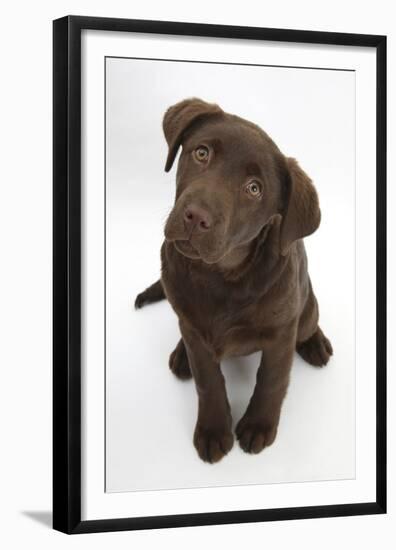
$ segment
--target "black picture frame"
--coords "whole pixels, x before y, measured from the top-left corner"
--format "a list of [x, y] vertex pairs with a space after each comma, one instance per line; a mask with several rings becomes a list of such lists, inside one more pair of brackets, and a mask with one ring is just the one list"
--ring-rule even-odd
[[[386, 36], [230, 26], [174, 22], [68, 16], [53, 21], [53, 462], [53, 528], [68, 534], [220, 524], [344, 516], [386, 513]], [[376, 49], [376, 88], [377, 92], [376, 151], [376, 274], [377, 278], [376, 297], [376, 416], [376, 501], [363, 503], [271, 509], [95, 520], [81, 521], [81, 220], [81, 31], [86, 29], [209, 37], [349, 46], [368, 46]]]

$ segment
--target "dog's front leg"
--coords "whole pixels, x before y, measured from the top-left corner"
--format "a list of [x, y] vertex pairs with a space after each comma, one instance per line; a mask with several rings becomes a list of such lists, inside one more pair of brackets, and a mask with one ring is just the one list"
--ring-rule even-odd
[[245, 413], [236, 427], [236, 434], [242, 449], [247, 452], [254, 453], [259, 453], [263, 448], [272, 444], [276, 436], [280, 415], [282, 403], [287, 391], [295, 346], [296, 334], [296, 328], [294, 325], [276, 336], [264, 349], [258, 371], [255, 389]]
[[199, 335], [189, 328], [180, 324], [181, 331], [187, 354], [190, 367], [195, 383], [198, 395], [198, 416], [193, 439], [195, 446], [201, 459], [210, 463], [217, 462], [227, 454], [233, 445], [233, 435], [231, 429], [232, 422], [229, 403], [226, 393], [225, 382], [218, 362], [216, 362], [209, 351], [200, 340]]

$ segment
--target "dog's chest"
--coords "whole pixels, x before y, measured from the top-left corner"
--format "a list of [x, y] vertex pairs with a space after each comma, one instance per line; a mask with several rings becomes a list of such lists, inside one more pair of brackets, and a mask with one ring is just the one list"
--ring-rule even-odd
[[275, 331], [274, 327], [281, 313], [279, 308], [274, 308], [271, 300], [251, 296], [247, 293], [235, 292], [232, 286], [217, 285], [215, 281], [210, 283], [192, 281], [187, 278], [180, 284], [176, 285], [174, 281], [170, 281], [166, 286], [169, 300], [182, 322], [187, 322], [198, 333], [200, 337], [213, 352], [217, 360], [232, 356], [246, 355], [264, 349], [266, 343], [272, 338]]
[[276, 318], [279, 312], [272, 312], [269, 303], [264, 299], [251, 303], [245, 303], [233, 302], [232, 296], [228, 295], [223, 308], [212, 312], [212, 319], [210, 323], [202, 324], [201, 333], [203, 337], [213, 350], [215, 355], [218, 360], [228, 357], [246, 355], [264, 349], [269, 341], [273, 338], [276, 331]]
[[264, 277], [254, 284], [251, 279], [237, 284], [225, 281], [222, 275], [200, 273], [192, 270], [191, 266], [177, 255], [172, 256], [172, 249], [167, 256], [163, 247], [162, 279], [167, 297], [178, 316], [182, 324], [186, 323], [193, 328], [197, 335], [213, 353], [218, 360], [231, 356], [246, 355], [263, 349], [276, 338], [277, 331], [289, 320], [295, 316], [299, 307], [298, 298], [298, 280], [296, 268], [293, 263], [288, 264], [288, 268], [274, 281], [269, 292], [265, 290], [267, 281]]

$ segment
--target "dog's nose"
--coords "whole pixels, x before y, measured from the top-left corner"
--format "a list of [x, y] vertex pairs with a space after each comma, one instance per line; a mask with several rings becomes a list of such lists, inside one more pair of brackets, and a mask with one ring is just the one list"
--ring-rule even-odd
[[190, 205], [185, 209], [184, 214], [184, 220], [186, 227], [190, 228], [194, 231], [196, 229], [201, 232], [209, 230], [212, 224], [212, 220], [211, 215], [207, 211], [200, 207], [195, 205]]

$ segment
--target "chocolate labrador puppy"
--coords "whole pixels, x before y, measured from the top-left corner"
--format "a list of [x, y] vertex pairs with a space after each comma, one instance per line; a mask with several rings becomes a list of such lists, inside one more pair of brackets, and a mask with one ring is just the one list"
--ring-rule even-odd
[[136, 297], [136, 307], [167, 297], [178, 317], [182, 337], [170, 357], [170, 369], [180, 379], [194, 378], [198, 395], [198, 417], [194, 435], [194, 444], [201, 459], [212, 463], [219, 461], [233, 447], [232, 419], [220, 363], [223, 358], [262, 351], [255, 389], [245, 413], [236, 426], [236, 434], [243, 451], [256, 454], [275, 440], [283, 400], [286, 393], [295, 349], [310, 364], [323, 367], [328, 361], [333, 349], [318, 324], [318, 305], [310, 282], [303, 239], [318, 228], [321, 218], [317, 193], [310, 179], [294, 158], [286, 158], [266, 133], [253, 123], [223, 111], [219, 106], [194, 98], [182, 101], [168, 109], [163, 120], [164, 134], [169, 147], [165, 170], [170, 171], [180, 146], [182, 148], [176, 175], [176, 200], [165, 226], [165, 240], [161, 250], [162, 278]]

